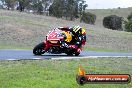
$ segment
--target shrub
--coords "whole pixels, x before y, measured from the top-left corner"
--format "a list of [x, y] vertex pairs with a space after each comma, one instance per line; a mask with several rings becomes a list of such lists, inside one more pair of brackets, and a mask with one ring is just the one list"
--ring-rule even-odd
[[123, 22], [122, 17], [119, 17], [115, 15], [109, 15], [111, 16], [104, 17], [103, 22], [103, 26], [106, 28], [114, 30], [123, 30], [122, 27], [122, 20]]
[[125, 31], [130, 32], [132, 32], [132, 19], [130, 20], [127, 21], [129, 22], [125, 22]]
[[82, 16], [81, 17], [80, 22], [84, 22], [88, 24], [95, 24], [96, 19], [96, 15], [89, 12], [85, 13], [87, 12], [83, 12]]
[[128, 20], [132, 19], [132, 11], [130, 15], [129, 14], [127, 18]]

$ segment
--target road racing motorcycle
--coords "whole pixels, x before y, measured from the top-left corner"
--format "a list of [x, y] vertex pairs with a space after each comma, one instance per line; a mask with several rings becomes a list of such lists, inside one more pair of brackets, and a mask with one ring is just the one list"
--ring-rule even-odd
[[[35, 46], [33, 50], [33, 54], [36, 55], [41, 55], [45, 53], [56, 54], [60, 54], [64, 53], [68, 55], [68, 56], [72, 56], [73, 55], [78, 56], [82, 50], [82, 48], [85, 44], [86, 41], [82, 41], [81, 45], [82, 47], [80, 48], [74, 44], [75, 42], [76, 41], [72, 42], [72, 37], [70, 33], [71, 32], [65, 31], [63, 31], [57, 28], [53, 29], [52, 31], [48, 31], [50, 32], [46, 35], [46, 39], [44, 40], [45, 41]], [[67, 47], [62, 47], [62, 42], [60, 42], [66, 38], [67, 37], [68, 42], [69, 40], [68, 45], [69, 45], [67, 49]]]

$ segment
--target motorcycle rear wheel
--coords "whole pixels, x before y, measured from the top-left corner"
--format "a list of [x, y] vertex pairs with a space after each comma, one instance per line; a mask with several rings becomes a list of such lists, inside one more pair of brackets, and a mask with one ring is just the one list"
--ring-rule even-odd
[[34, 55], [41, 55], [45, 53], [44, 50], [45, 45], [43, 41], [42, 43], [39, 44], [34, 47], [33, 52]]
[[77, 53], [76, 51], [75, 56], [79, 56], [80, 53]]

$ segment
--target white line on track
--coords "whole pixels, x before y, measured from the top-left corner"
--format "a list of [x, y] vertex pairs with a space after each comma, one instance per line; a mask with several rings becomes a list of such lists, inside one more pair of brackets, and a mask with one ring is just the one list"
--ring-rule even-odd
[[[132, 56], [87, 56], [83, 57], [61, 57], [51, 58], [51, 60], [66, 60], [70, 59], [68, 60], [73, 59], [82, 59], [95, 58], [123, 58], [121, 57], [127, 58], [131, 58], [132, 60]], [[7, 59], [6, 60], [12, 61], [15, 60], [13, 61], [18, 60], [22, 60], [20, 59]], [[39, 60], [44, 58], [33, 58], [30, 60]], [[31, 59], [26, 59], [29, 60]], [[24, 60], [26, 60], [25, 58]]]
[[16, 60], [18, 59], [5, 59], [11, 61]]
[[114, 58], [122, 58], [120, 57], [128, 58], [132, 57], [132, 56], [86, 56], [84, 57], [65, 57], [53, 58], [50, 59], [54, 60], [59, 60], [72, 59], [80, 59], [93, 58], [111, 58], [109, 57]]
[[32, 58], [38, 60], [42, 58]]

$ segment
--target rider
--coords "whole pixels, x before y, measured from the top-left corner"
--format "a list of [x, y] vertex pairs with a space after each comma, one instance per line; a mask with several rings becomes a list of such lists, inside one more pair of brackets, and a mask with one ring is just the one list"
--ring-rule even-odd
[[76, 41], [72, 41], [75, 42], [75, 46], [76, 45], [80, 48], [82, 44], [82, 41], [86, 41], [86, 30], [83, 28], [79, 26], [74, 26], [76, 27], [71, 28], [71, 31], [75, 40]]
[[[86, 41], [86, 33], [85, 29], [81, 28], [83, 27], [77, 26], [73, 26], [75, 27], [63, 27], [57, 28], [64, 31], [69, 31], [72, 36], [72, 42], [76, 44], [74, 45], [77, 45], [80, 49], [82, 42], [82, 41]], [[62, 45], [63, 47], [67, 47], [68, 48], [69, 47], [66, 40], [67, 40], [67, 35], [64, 40], [63, 42], [62, 40]], [[66, 35], [66, 34], [65, 33], [65, 35]]]

